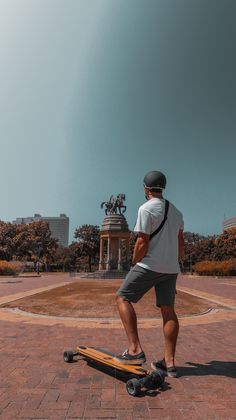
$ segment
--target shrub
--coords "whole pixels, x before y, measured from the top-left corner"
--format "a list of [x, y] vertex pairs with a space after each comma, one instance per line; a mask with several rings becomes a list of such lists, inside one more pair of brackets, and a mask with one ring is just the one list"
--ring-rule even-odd
[[194, 270], [197, 274], [202, 275], [226, 276], [232, 276], [236, 275], [236, 259], [230, 259], [232, 260], [216, 261], [205, 261], [199, 262], [194, 265]]
[[15, 275], [19, 274], [22, 271], [23, 265], [22, 263], [15, 261], [11, 261], [9, 262], [4, 260], [0, 260], [0, 275], [4, 276], [9, 275]]

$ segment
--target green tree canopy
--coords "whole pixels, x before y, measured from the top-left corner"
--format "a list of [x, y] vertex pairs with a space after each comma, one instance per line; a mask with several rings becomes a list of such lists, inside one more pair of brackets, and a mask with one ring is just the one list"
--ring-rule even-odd
[[214, 242], [214, 246], [213, 259], [216, 260], [221, 261], [236, 258], [236, 228], [232, 228], [223, 232], [224, 233], [220, 235], [216, 237], [215, 238]]
[[88, 261], [88, 265], [89, 271], [92, 271], [92, 261], [96, 259], [98, 257], [99, 251], [100, 237], [99, 232], [100, 234], [99, 226], [95, 225], [91, 225], [85, 224], [75, 230], [74, 238], [78, 240], [78, 247], [77, 252], [79, 253], [80, 257], [87, 257]]
[[14, 239], [16, 235], [17, 229], [17, 225], [11, 224], [13, 223], [8, 223], [1, 221], [0, 222], [0, 259], [3, 260], [11, 260], [13, 255], [14, 249]]
[[199, 262], [206, 261], [223, 261], [236, 258], [236, 228], [228, 230], [217, 236], [204, 236], [189, 232], [184, 233], [185, 248], [183, 260], [184, 266], [185, 271], [188, 271], [192, 265], [194, 265]]
[[69, 245], [69, 247], [58, 246], [57, 250], [55, 251], [54, 258], [54, 264], [58, 270], [59, 269], [60, 269], [64, 271], [69, 271], [75, 269], [79, 266], [79, 260], [81, 256], [80, 253], [80, 248], [78, 243], [77, 242], [73, 242], [73, 243]]
[[56, 240], [52, 238], [48, 223], [44, 221], [39, 221], [28, 224], [16, 224], [0, 222], [0, 258], [2, 259], [9, 260], [14, 259], [35, 261], [40, 257], [41, 260], [51, 260], [58, 245]]

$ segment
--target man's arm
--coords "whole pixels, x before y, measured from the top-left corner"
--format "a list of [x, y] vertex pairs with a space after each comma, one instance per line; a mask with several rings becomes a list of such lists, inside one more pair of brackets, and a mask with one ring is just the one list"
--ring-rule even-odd
[[181, 259], [183, 257], [184, 253], [184, 243], [183, 230], [180, 229], [179, 231], [178, 238], [178, 249], [179, 259]]
[[139, 232], [138, 235], [138, 237], [136, 241], [133, 253], [132, 262], [134, 264], [135, 264], [141, 261], [142, 259], [146, 254], [148, 249], [149, 237], [150, 235], [143, 233]]

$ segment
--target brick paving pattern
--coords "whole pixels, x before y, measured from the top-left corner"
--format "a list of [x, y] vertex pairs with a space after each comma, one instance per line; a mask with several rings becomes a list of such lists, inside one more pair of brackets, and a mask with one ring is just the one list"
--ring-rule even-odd
[[[167, 378], [165, 391], [143, 392], [139, 398], [132, 397], [127, 394], [125, 383], [88, 365], [82, 360], [69, 364], [64, 363], [62, 355], [64, 350], [75, 349], [78, 344], [100, 346], [115, 352], [123, 350], [127, 345], [125, 334], [120, 326], [109, 327], [105, 324], [87, 327], [82, 323], [63, 323], [56, 319], [49, 322], [38, 320], [34, 322], [29, 318], [19, 315], [17, 321], [0, 309], [0, 348], [1, 352], [0, 365], [1, 378], [0, 383], [0, 419], [6, 420], [25, 419], [117, 419], [122, 420], [163, 419], [236, 419], [236, 362], [235, 358], [236, 338], [236, 311], [227, 309], [206, 317], [196, 317], [195, 322], [187, 319], [182, 319], [177, 351], [177, 364], [180, 374], [179, 379]], [[230, 292], [222, 293], [222, 279], [206, 280], [188, 279], [184, 278], [179, 281], [180, 286], [214, 295], [220, 298], [233, 299], [234, 279], [225, 279], [224, 288], [230, 287]], [[163, 341], [160, 321], [149, 327], [147, 321], [144, 328], [141, 324], [140, 334], [149, 364], [153, 360], [163, 356]], [[42, 276], [39, 281], [24, 279], [22, 283], [4, 283], [0, 280], [0, 289], [5, 288], [2, 296], [11, 296], [15, 293], [20, 293], [62, 282], [71, 281], [70, 276], [63, 275], [56, 278], [51, 276]]]

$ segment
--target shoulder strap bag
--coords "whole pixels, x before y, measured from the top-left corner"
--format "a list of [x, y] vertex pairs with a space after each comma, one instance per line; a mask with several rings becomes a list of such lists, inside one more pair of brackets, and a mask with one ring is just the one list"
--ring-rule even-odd
[[150, 235], [149, 240], [151, 240], [156, 234], [160, 232], [164, 225], [167, 219], [168, 210], [169, 208], [169, 201], [167, 200], [165, 200], [165, 210], [164, 217], [161, 223], [157, 229], [151, 234]]

